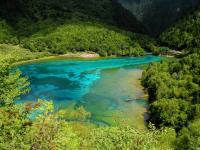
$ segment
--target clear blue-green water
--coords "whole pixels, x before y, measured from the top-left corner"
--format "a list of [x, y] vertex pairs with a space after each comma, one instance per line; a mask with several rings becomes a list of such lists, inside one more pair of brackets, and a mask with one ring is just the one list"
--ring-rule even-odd
[[80, 106], [84, 106], [86, 110], [91, 112], [94, 120], [110, 123], [113, 117], [120, 118], [124, 114], [130, 117], [138, 117], [138, 111], [144, 112], [146, 101], [140, 99], [145, 95], [139, 82], [142, 71], [138, 66], [140, 65], [147, 64], [151, 62], [160, 61], [161, 57], [159, 57], [149, 55], [144, 57], [136, 57], [111, 58], [92, 60], [68, 59], [60, 59], [37, 62], [20, 66], [19, 69], [24, 73], [22, 74], [29, 77], [31, 91], [28, 94], [21, 96], [17, 103], [23, 103], [29, 101], [36, 101], [39, 99], [52, 100], [57, 109], [67, 108], [67, 107], [72, 105], [77, 107]]

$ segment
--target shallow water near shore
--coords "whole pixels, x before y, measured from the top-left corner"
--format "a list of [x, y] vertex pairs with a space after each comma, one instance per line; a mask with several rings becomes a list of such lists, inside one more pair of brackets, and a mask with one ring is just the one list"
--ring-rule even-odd
[[56, 109], [63, 109], [73, 104], [75, 107], [82, 106], [92, 114], [92, 121], [96, 122], [100, 122], [111, 125], [123, 122], [139, 127], [144, 126], [144, 114], [146, 110], [147, 101], [144, 98], [144, 92], [139, 80], [142, 74], [142, 70], [140, 69], [139, 65], [147, 64], [151, 62], [160, 61], [161, 58], [150, 55], [142, 57], [133, 57], [111, 58], [92, 60], [66, 59], [60, 59], [36, 62], [22, 65], [18, 68], [23, 72], [23, 75], [28, 76], [30, 81], [30, 87], [31, 91], [27, 94], [22, 96], [16, 103], [22, 103], [30, 101], [37, 101], [38, 99], [53, 100]]

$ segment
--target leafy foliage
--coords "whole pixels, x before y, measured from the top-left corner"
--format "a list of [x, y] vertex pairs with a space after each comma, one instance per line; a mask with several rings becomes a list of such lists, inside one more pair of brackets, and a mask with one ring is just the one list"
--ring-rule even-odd
[[[1, 107], [0, 110], [1, 112], [0, 117], [1, 121], [0, 128], [1, 129], [0, 134], [0, 148], [4, 150], [8, 150], [12, 149], [23, 150], [33, 149], [34, 150], [65, 149], [77, 149], [79, 145], [79, 137], [73, 132], [71, 127], [69, 126], [67, 122], [63, 121], [59, 121], [55, 116], [51, 114], [53, 111], [53, 107], [52, 103], [45, 102], [40, 100], [37, 104], [27, 105], [21, 106], [15, 105], [7, 107]], [[28, 115], [40, 107], [45, 107], [44, 113], [36, 117], [35, 121], [28, 120]]]
[[7, 31], [2, 35], [3, 42], [9, 43], [13, 43], [12, 40], [9, 35], [13, 35], [14, 32], [17, 41], [13, 44], [18, 43], [24, 47], [32, 50], [33, 51], [48, 51], [52, 53], [61, 54], [71, 51], [93, 51], [98, 53], [103, 56], [115, 55], [136, 56], [144, 55], [144, 51], [143, 48], [146, 48], [147, 43], [154, 41], [145, 35], [137, 34], [133, 34], [129, 32], [125, 32], [124, 30], [144, 33], [144, 28], [130, 12], [122, 7], [117, 1], [111, 0], [91, 0], [87, 1], [71, 0], [66, 1], [58, 0], [60, 1], [54, 0], [50, 1], [42, 0], [34, 1], [15, 0], [7, 2], [3, 1], [0, 7], [0, 17], [7, 21], [1, 23], [9, 22], [9, 25], [6, 23], [6, 28], [0, 26], [0, 29]]
[[27, 86], [30, 84], [27, 82], [27, 78], [21, 78], [21, 73], [18, 71], [11, 71], [11, 64], [7, 59], [9, 58], [4, 58], [5, 56], [0, 55], [0, 106], [8, 105], [13, 104], [13, 100], [22, 94], [26, 93], [27, 91]]
[[89, 146], [91, 150], [92, 149], [108, 149], [112, 150], [119, 149], [134, 149], [132, 150], [141, 149], [150, 149], [150, 150], [162, 148], [160, 149], [170, 149], [172, 148], [172, 144], [175, 138], [175, 133], [172, 129], [156, 130], [153, 127], [151, 131], [143, 131], [137, 130], [131, 127], [125, 127], [121, 126], [123, 127], [101, 127], [93, 129], [90, 133], [88, 137], [84, 140], [84, 144], [82, 145], [86, 144], [88, 149]]
[[151, 117], [150, 121], [160, 125], [163, 126], [170, 126], [175, 128], [176, 129], [180, 129], [185, 126], [187, 125], [190, 115], [190, 109], [191, 109], [188, 102], [185, 101], [180, 99], [161, 99], [151, 104], [149, 109]]
[[176, 141], [176, 145], [175, 149], [191, 150], [195, 150], [200, 148], [200, 129], [199, 131], [200, 124], [200, 120], [196, 120], [190, 124], [188, 128], [183, 128], [180, 132], [178, 137]]
[[23, 47], [27, 48], [33, 51], [49, 51], [53, 53], [62, 54], [67, 52], [82, 51], [93, 51], [98, 53], [104, 56], [111, 55], [129, 55], [134, 56], [143, 55], [144, 51], [141, 47], [137, 42], [132, 40], [131, 36], [135, 37], [132, 33], [118, 31], [114, 28], [108, 27], [104, 25], [92, 22], [67, 22], [62, 25], [58, 27], [53, 30], [51, 28], [47, 30], [39, 32], [29, 37], [24, 39], [22, 42]]
[[[168, 149], [172, 149], [172, 144], [175, 139], [175, 133], [173, 129], [168, 128], [161, 130], [156, 130], [153, 127], [150, 131], [142, 130], [138, 130], [131, 127], [122, 126], [120, 127], [97, 127], [91, 124], [88, 126], [83, 125], [88, 130], [85, 134], [81, 134], [81, 129], [77, 128], [76, 123], [71, 123], [61, 119], [53, 113], [53, 106], [51, 102], [40, 101], [37, 103], [28, 104], [21, 106], [14, 105], [11, 107], [1, 107], [0, 110], [1, 112], [0, 117], [1, 121], [0, 128], [0, 148], [4, 150], [16, 149], [23, 150], [33, 149], [34, 150], [46, 150], [53, 149], [57, 150], [64, 149], [117, 149], [153, 149], [157, 148]], [[29, 120], [28, 115], [41, 107], [45, 108], [42, 114], [38, 115], [34, 120]]]
[[[191, 102], [194, 101], [198, 100], [198, 95], [194, 94], [199, 92], [199, 85], [192, 79], [194, 78], [189, 71], [190, 70], [187, 69], [191, 67], [186, 64], [181, 65], [179, 62], [163, 62], [161, 63], [155, 63], [149, 66], [149, 67], [146, 72], [143, 73], [143, 77], [142, 82], [149, 94], [149, 99], [151, 102], [164, 98], [178, 98], [184, 99]], [[198, 67], [194, 70], [198, 72]], [[186, 68], [184, 69], [186, 70], [182, 70], [182, 67]]]
[[172, 27], [168, 29], [163, 33], [161, 34], [160, 38], [161, 42], [168, 45], [169, 46], [176, 48], [182, 49], [187, 48], [191, 48], [200, 47], [199, 42], [200, 44], [200, 27], [199, 29], [200, 23], [200, 7], [197, 7], [195, 11], [192, 11], [189, 15], [185, 16], [176, 24]]
[[179, 60], [168, 61], [164, 61], [160, 63], [155, 63], [151, 64], [143, 74], [142, 83], [146, 89], [149, 95], [149, 99], [151, 103], [149, 111], [151, 115], [150, 116], [150, 121], [158, 126], [169, 126], [179, 130], [188, 124], [188, 121], [195, 119], [198, 116], [200, 99], [199, 100], [200, 86], [199, 77], [200, 71], [199, 67], [200, 65], [199, 61], [200, 57], [198, 50], [197, 52], [190, 55]]
[[10, 64], [23, 62], [24, 61], [37, 59], [45, 57], [50, 56], [50, 54], [46, 52], [34, 52], [34, 53], [27, 49], [21, 48], [20, 46], [16, 46], [8, 44], [0, 44], [0, 55], [3, 61], [4, 59], [10, 62]]

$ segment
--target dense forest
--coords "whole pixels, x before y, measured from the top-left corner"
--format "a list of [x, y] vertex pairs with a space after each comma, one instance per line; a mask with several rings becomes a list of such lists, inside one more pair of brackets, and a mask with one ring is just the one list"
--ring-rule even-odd
[[136, 16], [138, 20], [142, 22], [148, 30], [149, 33], [154, 36], [157, 36], [167, 28], [176, 22], [179, 18], [181, 16], [184, 14], [194, 6], [198, 3], [198, 0], [175, 0], [177, 1], [171, 0], [118, 0], [123, 6], [129, 10]]
[[165, 61], [158, 63], [154, 63], [149, 66], [146, 71], [143, 72], [142, 83], [149, 95], [150, 108], [149, 109], [150, 117], [149, 121], [154, 124], [159, 128], [168, 126], [173, 128], [177, 131], [178, 135], [176, 141], [175, 140], [176, 149], [199, 149], [200, 145], [199, 146], [200, 132], [199, 127], [200, 120], [199, 116], [200, 112], [200, 82], [199, 78], [200, 70], [200, 62], [199, 35], [200, 28], [199, 27], [199, 15], [200, 11], [198, 6], [195, 9], [191, 11], [185, 16], [178, 21], [175, 25], [168, 29], [160, 35], [160, 39], [161, 43], [174, 48], [185, 51], [185, 54], [180, 58], [169, 61]]
[[199, 42], [200, 44], [200, 27], [199, 29], [200, 21], [200, 9], [199, 5], [194, 8], [195, 9], [190, 10], [190, 13], [182, 17], [182, 19], [176, 24], [168, 29], [160, 35], [160, 41], [164, 44], [171, 47], [183, 50], [184, 49], [189, 49], [196, 48], [200, 47]]
[[0, 16], [2, 16], [0, 23], [2, 29], [0, 32], [0, 43], [9, 43], [20, 44], [22, 47], [37, 51], [47, 51], [58, 54], [62, 54], [71, 51], [93, 51], [98, 53], [103, 56], [112, 55], [134, 55], [132, 56], [144, 55], [144, 49], [149, 43], [142, 44], [148, 41], [152, 42], [154, 40], [145, 35], [134, 34], [129, 31], [136, 31], [142, 33], [146, 32], [141, 23], [128, 11], [121, 6], [116, 2], [110, 0], [102, 1], [95, 1], [87, 2], [90, 5], [85, 5], [86, 2], [73, 1], [58, 2], [52, 1], [49, 4], [46, 0], [35, 2], [29, 1], [25, 3], [25, 2], [19, 0], [18, 2], [13, 1], [4, 3], [1, 5]]
[[[199, 4], [183, 13], [177, 22], [171, 25], [171, 21], [167, 22], [172, 26], [159, 35], [158, 39], [151, 38], [148, 33], [145, 22], [141, 23], [133, 14], [124, 8], [118, 2], [111, 0], [91, 0], [87, 1], [71, 0], [45, 0], [33, 1], [15, 0], [9, 1], [3, 0], [0, 6], [0, 149], [5, 150], [39, 150], [88, 149], [140, 149], [142, 150], [147, 149], [151, 150], [158, 149], [165, 150], [169, 149], [186, 150], [196, 150], [200, 148], [200, 80], [199, 76], [200, 72], [200, 47], [199, 43], [200, 39], [200, 9]], [[65, 110], [54, 111], [54, 103], [43, 100], [39, 100], [36, 104], [32, 102], [18, 105], [15, 104], [15, 100], [23, 94], [29, 92], [29, 79], [23, 76], [20, 71], [13, 69], [16, 64], [23, 61], [43, 58], [47, 56], [65, 54], [69, 52], [91, 51], [99, 54], [102, 56], [140, 56], [145, 55], [145, 50], [149, 50], [158, 55], [171, 49], [178, 50], [184, 52], [178, 57], [174, 56], [172, 59], [165, 59], [160, 62], [152, 63], [146, 68], [142, 75], [141, 82], [149, 96], [149, 106], [148, 110], [149, 116], [146, 129], [139, 129], [123, 124], [116, 126], [99, 126], [90, 122], [91, 114], [82, 107], [77, 107], [70, 115], [78, 121], [71, 122], [66, 120]], [[38, 111], [43, 113], [35, 115]], [[160, 33], [160, 29], [155, 34]]]

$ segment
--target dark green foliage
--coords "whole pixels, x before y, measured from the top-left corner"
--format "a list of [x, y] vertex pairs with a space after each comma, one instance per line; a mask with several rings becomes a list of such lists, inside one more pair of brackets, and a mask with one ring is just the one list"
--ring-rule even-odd
[[156, 36], [157, 36], [167, 28], [176, 22], [179, 17], [180, 19], [180, 16], [185, 15], [183, 14], [189, 10], [187, 9], [189, 9], [197, 4], [199, 0], [118, 0], [119, 2], [123, 4], [123, 6], [130, 10], [147, 28], [150, 34]]
[[190, 107], [188, 102], [185, 101], [180, 99], [161, 99], [151, 104], [149, 109], [150, 113], [150, 121], [158, 125], [158, 124], [161, 126], [168, 126], [172, 127], [176, 129], [180, 129], [185, 126], [186, 126], [189, 118]]
[[142, 83], [147, 90], [149, 94], [149, 98], [151, 102], [152, 101], [158, 100], [164, 98], [181, 98], [193, 103], [198, 103], [199, 99], [199, 77], [198, 79], [199, 73], [199, 61], [200, 55], [195, 53], [184, 58], [179, 61], [164, 61], [160, 63], [154, 63], [149, 66], [146, 71], [143, 72]]
[[172, 27], [168, 29], [163, 33], [161, 34], [160, 39], [163, 44], [167, 44], [169, 46], [180, 49], [200, 47], [200, 27], [199, 29], [200, 23], [200, 7], [199, 7], [194, 11], [189, 14], [190, 15], [185, 16], [176, 24]]
[[167, 47], [160, 47], [155, 45], [155, 43], [149, 43], [147, 49], [148, 47], [149, 52], [150, 51], [155, 55], [166, 55], [170, 53], [171, 49]]
[[[51, 19], [57, 22], [67, 20], [82, 20], [86, 21], [97, 20], [103, 23], [116, 26], [125, 29], [136, 32], [144, 32], [144, 29], [142, 25], [133, 15], [114, 0], [76, 0], [39, 0], [35, 1], [29, 0], [13, 0], [9, 1], [3, 0], [0, 6], [0, 17], [3, 17], [8, 20], [12, 24], [17, 22], [23, 18], [32, 22], [36, 22], [40, 20], [44, 20]], [[17, 27], [20, 28], [20, 26]]]
[[146, 89], [149, 95], [149, 99], [151, 103], [149, 111], [151, 115], [150, 116], [150, 121], [160, 127], [165, 126], [170, 126], [178, 130], [187, 125], [188, 121], [198, 118], [200, 100], [199, 96], [200, 92], [200, 85], [199, 80], [200, 68], [199, 70], [200, 62], [199, 64], [200, 57], [199, 53], [195, 53], [190, 55], [179, 60], [168, 61], [164, 61], [160, 63], [154, 63], [149, 66], [146, 71], [144, 71], [142, 79], [142, 83]]
[[195, 120], [200, 119], [200, 104], [195, 104], [197, 105], [193, 105], [191, 108], [191, 119]]
[[183, 128], [180, 132], [178, 137], [176, 141], [175, 148], [177, 150], [196, 150], [200, 149], [200, 129], [199, 131], [200, 124], [200, 120], [195, 120], [195, 121], [191, 123], [188, 127], [189, 128]]
[[18, 42], [18, 40], [15, 34], [14, 33], [14, 32], [11, 26], [10, 27], [4, 19], [3, 21], [0, 17], [0, 43], [8, 43], [17, 44]]

